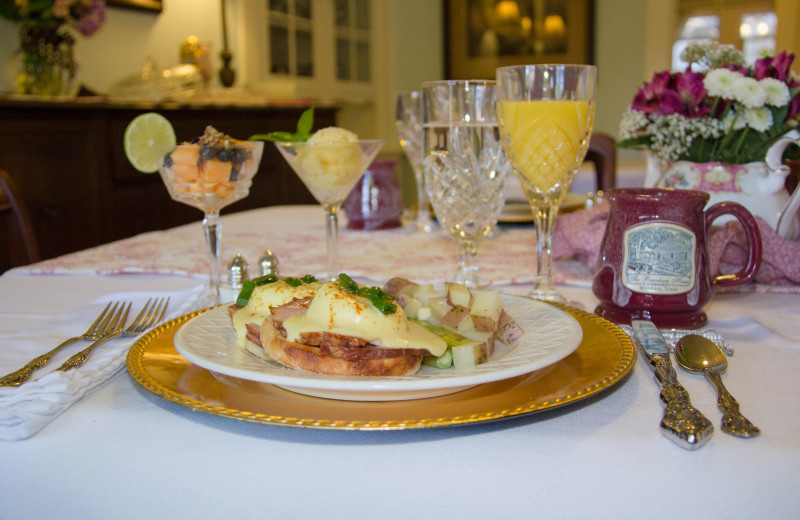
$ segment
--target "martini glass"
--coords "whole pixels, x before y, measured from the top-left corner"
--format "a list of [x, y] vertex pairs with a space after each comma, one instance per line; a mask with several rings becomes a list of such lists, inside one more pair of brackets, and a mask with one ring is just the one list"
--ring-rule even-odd
[[476, 80], [460, 81], [437, 81], [423, 83], [423, 100], [424, 160], [426, 188], [442, 230], [455, 240], [459, 254], [458, 268], [454, 281], [470, 286], [478, 286], [483, 283], [479, 276], [476, 261], [478, 248], [482, 241], [492, 233], [504, 204], [504, 185], [510, 167], [504, 152], [498, 130], [496, 89], [494, 81]]
[[333, 143], [315, 142], [275, 142], [277, 148], [297, 175], [324, 209], [326, 226], [327, 276], [329, 281], [337, 280], [339, 272], [338, 249], [338, 214], [344, 200], [362, 176], [383, 145], [383, 140], [360, 140], [356, 142], [337, 142]]
[[415, 176], [417, 191], [417, 210], [415, 224], [418, 231], [429, 232], [433, 229], [433, 220], [430, 213], [428, 196], [426, 190], [423, 168], [422, 98], [421, 91], [406, 91], [397, 93], [395, 98], [396, 104], [396, 117], [395, 121], [401, 147], [409, 161]]
[[530, 296], [536, 299], [569, 303], [555, 288], [552, 277], [552, 241], [553, 229], [559, 206], [587, 151], [594, 121], [596, 70], [595, 66], [550, 64], [502, 67], [497, 69], [498, 117], [504, 147], [531, 206], [537, 231], [537, 276]]
[[247, 196], [254, 176], [258, 169], [263, 150], [263, 142], [247, 141], [228, 141], [225, 145], [217, 146], [202, 144], [180, 144], [165, 155], [159, 170], [162, 179], [172, 199], [199, 209], [205, 213], [202, 223], [207, 247], [210, 273], [209, 292], [208, 296], [216, 306], [220, 303], [219, 289], [221, 268], [220, 257], [222, 226], [219, 213], [221, 209]]

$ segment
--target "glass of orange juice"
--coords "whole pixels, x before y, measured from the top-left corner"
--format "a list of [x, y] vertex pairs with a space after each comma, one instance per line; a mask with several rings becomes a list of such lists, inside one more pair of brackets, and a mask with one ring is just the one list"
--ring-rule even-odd
[[565, 303], [565, 299], [555, 288], [552, 276], [552, 243], [553, 229], [559, 206], [587, 151], [594, 120], [595, 107], [596, 67], [587, 65], [544, 64], [501, 67], [496, 72], [498, 107], [498, 121], [504, 149], [531, 205], [537, 232], [537, 276], [530, 296], [537, 299]]

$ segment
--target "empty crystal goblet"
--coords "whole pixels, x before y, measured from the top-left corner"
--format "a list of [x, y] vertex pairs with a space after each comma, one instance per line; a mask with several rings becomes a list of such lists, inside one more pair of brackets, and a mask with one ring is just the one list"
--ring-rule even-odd
[[414, 173], [417, 191], [417, 210], [415, 224], [417, 230], [425, 232], [432, 231], [434, 224], [430, 212], [429, 198], [426, 191], [423, 164], [422, 96], [420, 91], [405, 91], [396, 94], [396, 126], [401, 147], [408, 159]]
[[511, 168], [503, 151], [498, 127], [496, 107], [496, 91], [494, 81], [449, 81], [427, 82], [423, 84], [424, 169], [426, 186], [437, 219], [443, 231], [455, 240], [459, 253], [458, 269], [454, 281], [472, 286], [481, 285], [476, 258], [479, 244], [492, 233], [504, 204], [505, 180]]

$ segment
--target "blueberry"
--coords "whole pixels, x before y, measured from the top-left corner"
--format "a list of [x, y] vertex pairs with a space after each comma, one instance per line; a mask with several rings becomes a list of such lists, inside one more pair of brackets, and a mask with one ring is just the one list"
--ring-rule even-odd
[[240, 168], [238, 165], [234, 165], [231, 170], [229, 180], [234, 182], [238, 180], [238, 177], [240, 172]]
[[171, 156], [171, 152], [167, 154], [166, 155], [164, 159], [164, 164], [166, 167], [170, 167], [172, 166], [174, 162]]
[[199, 156], [199, 160], [201, 163], [209, 160], [215, 157], [216, 152], [212, 146], [208, 145], [203, 145], [200, 149]]
[[230, 162], [232, 158], [233, 154], [231, 150], [228, 148], [225, 148], [218, 150], [216, 156], [218, 160], [225, 162]]
[[233, 149], [233, 155], [232, 162], [236, 165], [241, 165], [246, 161], [248, 154], [247, 150], [242, 148]]

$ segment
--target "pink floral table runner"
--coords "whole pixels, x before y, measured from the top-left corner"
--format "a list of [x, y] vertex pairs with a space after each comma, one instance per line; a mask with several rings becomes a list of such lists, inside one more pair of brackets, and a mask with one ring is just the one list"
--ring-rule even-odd
[[[251, 276], [258, 274], [257, 260], [267, 248], [278, 255], [281, 275], [326, 274], [326, 256], [324, 222], [321, 209], [309, 206], [285, 207], [259, 209], [223, 217], [223, 270], [234, 254], [241, 253], [249, 263]], [[157, 232], [152, 232], [34, 264], [20, 269], [36, 274], [99, 274], [112, 275], [145, 273], [206, 278], [208, 266], [200, 223]], [[454, 241], [440, 232], [422, 233], [410, 227], [381, 231], [357, 231], [346, 228], [346, 220], [342, 218], [339, 235], [340, 269], [352, 275], [378, 280], [401, 276], [427, 283], [445, 282], [455, 274], [457, 260], [457, 250]], [[479, 247], [478, 258], [479, 272], [484, 281], [492, 285], [530, 284], [535, 277], [536, 263], [535, 232], [531, 226], [500, 228]], [[583, 263], [575, 261], [556, 262], [553, 275], [557, 283], [587, 285], [591, 283], [591, 273]]]
[[[314, 206], [278, 206], [223, 216], [223, 270], [234, 254], [241, 253], [250, 265], [250, 276], [258, 275], [257, 260], [267, 248], [279, 257], [281, 275], [326, 274], [325, 232], [322, 210]], [[207, 278], [208, 266], [201, 228], [198, 223], [158, 232], [152, 232], [34, 264], [18, 269], [34, 274], [92, 274], [111, 275], [144, 273]], [[340, 269], [350, 275], [380, 281], [399, 275], [423, 283], [440, 283], [451, 279], [456, 270], [457, 252], [454, 241], [440, 232], [422, 233], [410, 227], [381, 231], [360, 231], [348, 229], [342, 216], [339, 237]], [[559, 217], [554, 238], [554, 279], [556, 283], [589, 287], [604, 232], [608, 206], [600, 205], [594, 209], [566, 214]], [[491, 285], [523, 285], [533, 283], [536, 271], [535, 231], [531, 226], [502, 226], [480, 246], [477, 261], [482, 279]], [[761, 222], [764, 259], [756, 282], [736, 289], [742, 292], [800, 292], [800, 243], [782, 241], [765, 223]], [[713, 271], [734, 272], [743, 252], [734, 225], [714, 231], [709, 240]]]

